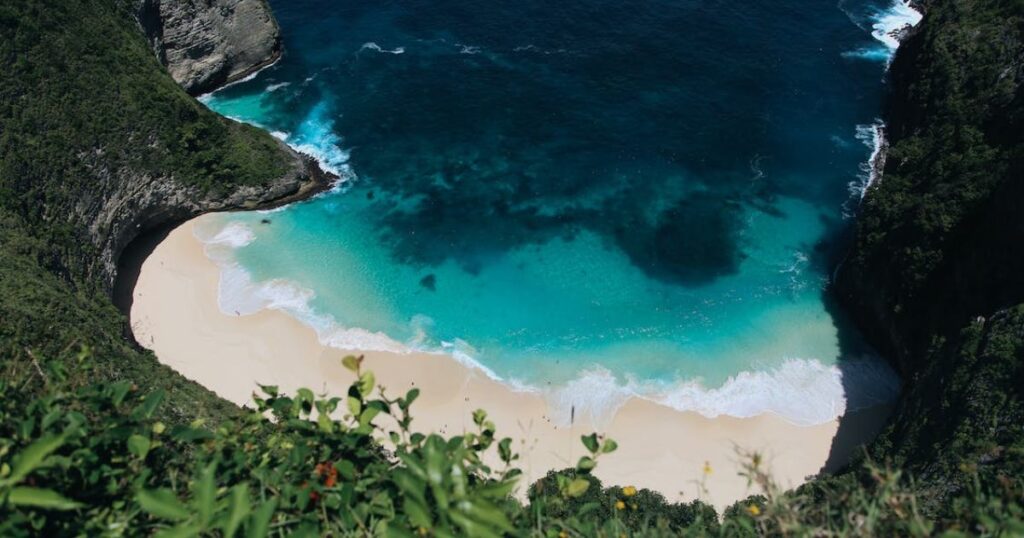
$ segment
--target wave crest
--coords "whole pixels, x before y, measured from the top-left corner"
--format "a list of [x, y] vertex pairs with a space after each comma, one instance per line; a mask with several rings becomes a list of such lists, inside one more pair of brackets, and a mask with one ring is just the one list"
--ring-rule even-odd
[[744, 418], [773, 413], [797, 425], [807, 426], [829, 422], [849, 411], [892, 401], [898, 395], [900, 380], [888, 365], [875, 358], [842, 362], [838, 365], [827, 365], [813, 359], [791, 358], [772, 369], [740, 372], [716, 387], [708, 387], [700, 379], [675, 382], [638, 381], [632, 378], [620, 379], [604, 367], [590, 367], [571, 380], [556, 387], [540, 388], [511, 379], [503, 379], [476, 359], [477, 351], [466, 341], [441, 342], [440, 348], [428, 348], [426, 334], [433, 322], [427, 316], [418, 316], [411, 321], [415, 336], [408, 342], [398, 342], [385, 333], [341, 326], [332, 316], [318, 313], [311, 307], [314, 291], [282, 278], [256, 282], [251, 274], [234, 260], [231, 252], [256, 240], [254, 232], [242, 222], [231, 222], [216, 229], [196, 225], [195, 236], [205, 244], [205, 252], [221, 269], [218, 291], [218, 307], [227, 315], [250, 315], [264, 309], [280, 310], [314, 329], [322, 345], [344, 350], [380, 351], [405, 354], [415, 352], [444, 353], [466, 366], [508, 386], [511, 390], [541, 393], [547, 403], [551, 419], [560, 426], [583, 420], [599, 430], [608, 426], [618, 410], [631, 398], [642, 398], [679, 411], [695, 412], [709, 418], [724, 416]]
[[366, 42], [360, 47], [359, 51], [369, 50], [375, 52], [391, 54], [397, 55], [405, 53], [405, 48], [400, 46], [393, 49], [385, 49], [381, 47], [375, 42]]

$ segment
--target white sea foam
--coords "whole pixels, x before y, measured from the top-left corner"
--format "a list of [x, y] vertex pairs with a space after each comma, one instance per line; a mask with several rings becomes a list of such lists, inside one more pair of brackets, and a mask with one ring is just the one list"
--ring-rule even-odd
[[[799, 426], [826, 423], [849, 411], [892, 400], [898, 392], [899, 379], [881, 360], [844, 361], [841, 365], [826, 365], [817, 360], [792, 358], [773, 368], [738, 373], [717, 386], [708, 386], [700, 379], [675, 382], [638, 381], [632, 378], [619, 379], [608, 369], [595, 366], [582, 371], [578, 377], [554, 387], [539, 388], [513, 379], [504, 379], [475, 358], [480, 353], [467, 342], [457, 339], [433, 347], [428, 344], [433, 322], [428, 316], [415, 316], [411, 322], [413, 336], [406, 342], [397, 341], [384, 333], [342, 326], [332, 316], [316, 311], [312, 305], [314, 291], [285, 279], [255, 281], [250, 273], [236, 262], [232, 252], [259, 239], [253, 228], [234, 220], [219, 228], [196, 227], [195, 235], [206, 244], [206, 252], [221, 268], [218, 296], [218, 307], [228, 315], [249, 315], [264, 309], [281, 311], [312, 327], [323, 345], [345, 350], [383, 351], [397, 353], [420, 351], [445, 353], [466, 366], [508, 386], [511, 390], [536, 392], [543, 396], [549, 407], [549, 415], [556, 424], [588, 423], [595, 428], [604, 428], [628, 399], [639, 397], [681, 411], [695, 412], [710, 418], [721, 416], [750, 417], [771, 412]], [[805, 257], [798, 252], [792, 270], [804, 263]]]
[[877, 118], [873, 124], [856, 125], [855, 138], [872, 150], [868, 160], [860, 164], [860, 172], [855, 180], [848, 185], [851, 195], [855, 197], [857, 202], [863, 199], [868, 189], [880, 180], [880, 176], [884, 167], [886, 141], [885, 136], [885, 124]]
[[595, 367], [581, 373], [579, 377], [560, 387], [548, 390], [544, 395], [549, 407], [549, 416], [556, 425], [565, 426], [580, 422], [586, 423], [596, 429], [605, 429], [620, 407], [639, 392], [635, 382], [620, 383], [610, 371], [602, 367]]
[[265, 309], [282, 311], [314, 328], [322, 345], [344, 350], [381, 351], [403, 353], [414, 351], [411, 347], [394, 340], [383, 333], [341, 326], [330, 316], [317, 313], [309, 304], [315, 297], [315, 292], [286, 279], [273, 279], [265, 281], [255, 281], [249, 272], [234, 260], [229, 251], [249, 244], [255, 239], [250, 228], [241, 223], [233, 222], [214, 234], [197, 227], [195, 234], [205, 245], [204, 251], [220, 268], [218, 291], [218, 308], [227, 315], [250, 315]]
[[884, 47], [867, 47], [851, 51], [843, 52], [842, 56], [846, 58], [859, 59], [872, 61], [887, 62], [891, 61], [892, 53], [890, 50]]
[[405, 48], [400, 46], [393, 49], [385, 49], [381, 47], [375, 42], [366, 42], [359, 48], [360, 52], [364, 50], [370, 50], [375, 52], [393, 54], [397, 55], [405, 53]]
[[481, 52], [481, 47], [477, 46], [466, 45], [457, 43], [456, 46], [460, 47], [459, 54], [466, 54], [473, 55], [477, 54]]
[[198, 96], [197, 100], [205, 103], [212, 95], [219, 91], [226, 89], [235, 85], [244, 83], [253, 80], [261, 73], [277, 64], [281, 57], [280, 56], [269, 64], [259, 69], [240, 79], [233, 81], [218, 88], [210, 92]]
[[788, 359], [776, 368], [764, 371], [745, 371], [732, 376], [719, 387], [707, 387], [699, 379], [669, 385], [651, 382], [640, 383], [632, 379], [621, 381], [605, 368], [593, 368], [583, 372], [577, 379], [545, 393], [552, 419], [559, 425], [569, 425], [571, 420], [589, 422], [595, 429], [606, 426], [617, 410], [631, 398], [638, 397], [681, 411], [695, 412], [709, 418], [728, 416], [744, 418], [773, 413], [797, 425], [809, 426], [828, 422], [850, 411], [892, 401], [899, 392], [899, 379], [885, 363], [877, 359], [845, 362], [840, 366], [824, 364], [817, 360], [803, 359]]
[[878, 14], [872, 32], [872, 36], [894, 52], [900, 46], [899, 33], [910, 27], [916, 26], [922, 19], [922, 14], [912, 8], [909, 2], [901, 0], [897, 0], [886, 10]]
[[842, 415], [847, 410], [841, 372], [837, 367], [824, 365], [817, 360], [789, 359], [777, 368], [768, 371], [740, 372], [717, 388], [708, 388], [696, 381], [687, 382], [672, 388], [654, 399], [679, 411], [693, 411], [710, 418], [722, 415], [738, 417], [752, 417], [769, 412], [779, 415], [796, 424], [810, 425], [823, 423]]
[[[917, 25], [923, 17], [921, 13], [913, 9], [908, 1], [902, 0], [894, 0], [888, 8], [874, 13], [869, 18], [871, 35], [882, 46], [866, 47], [851, 51], [844, 52], [842, 56], [848, 58], [878, 61], [888, 64], [892, 59], [900, 44], [901, 34], [908, 29]], [[857, 19], [851, 15], [851, 19], [857, 24]]]
[[271, 93], [291, 85], [291, 82], [279, 82], [281, 83], [276, 83], [268, 85], [264, 91], [268, 93]]
[[355, 177], [348, 164], [350, 154], [342, 148], [342, 138], [336, 134], [333, 128], [334, 122], [331, 116], [331, 107], [328, 102], [322, 101], [312, 108], [296, 131], [287, 137], [286, 142], [298, 151], [308, 154], [317, 160], [323, 169], [338, 176], [343, 182]]
[[208, 245], [222, 245], [233, 249], [237, 249], [246, 246], [255, 240], [255, 235], [248, 226], [240, 222], [231, 222], [212, 235], [199, 238]]
[[[322, 101], [313, 107], [296, 130], [291, 133], [274, 129], [254, 119], [230, 115], [226, 116], [237, 121], [249, 124], [265, 130], [294, 149], [315, 159], [322, 169], [333, 174], [339, 178], [335, 186], [336, 189], [356, 177], [348, 165], [349, 153], [342, 148], [342, 139], [333, 131], [334, 121], [331, 116], [332, 108], [330, 102]], [[199, 100], [216, 111], [215, 92], [201, 96]], [[269, 93], [289, 83], [268, 86], [264, 93]]]

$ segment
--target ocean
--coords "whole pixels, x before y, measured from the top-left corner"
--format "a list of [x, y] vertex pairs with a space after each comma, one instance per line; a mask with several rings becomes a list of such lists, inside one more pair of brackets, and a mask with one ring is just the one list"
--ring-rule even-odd
[[600, 423], [631, 396], [710, 416], [776, 413], [797, 424], [822, 424], [851, 409], [889, 401], [898, 393], [899, 379], [846, 322], [826, 292], [831, 270], [838, 263], [862, 193], [870, 181], [887, 66], [899, 42], [889, 33], [921, 18], [905, 4], [862, 0], [835, 3], [662, 0], [629, 4], [605, 0], [549, 2], [271, 0], [287, 50], [277, 65], [201, 99], [214, 111], [259, 126], [315, 159], [341, 179], [329, 193], [273, 211], [223, 214], [204, 220], [196, 232], [222, 270], [218, 302], [224, 312], [247, 314], [266, 308], [280, 309], [316, 328], [322, 343], [346, 350], [439, 351], [515, 388], [543, 392], [557, 421], [583, 414]]

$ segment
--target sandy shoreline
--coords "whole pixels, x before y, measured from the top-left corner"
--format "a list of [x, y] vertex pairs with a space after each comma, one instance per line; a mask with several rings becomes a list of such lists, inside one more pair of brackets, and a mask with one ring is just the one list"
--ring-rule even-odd
[[[267, 309], [248, 316], [225, 315], [217, 307], [218, 267], [204, 255], [202, 243], [192, 234], [193, 220], [170, 232], [143, 263], [133, 294], [131, 313], [132, 331], [140, 344], [154, 351], [161, 362], [240, 406], [249, 403], [257, 383], [277, 385], [288, 393], [305, 386], [319, 393], [344, 394], [353, 377], [339, 363], [347, 352], [320, 345], [314, 330], [283, 313]], [[884, 413], [865, 413], [857, 420], [858, 432], [839, 436], [843, 446], [832, 447], [839, 420], [809, 427], [795, 426], [772, 414], [743, 419], [728, 417], [709, 419], [696, 413], [681, 412], [635, 397], [620, 409], [603, 432], [619, 441], [619, 451], [603, 458], [595, 474], [607, 484], [632, 485], [658, 490], [671, 500], [691, 500], [699, 496], [720, 508], [753, 493], [738, 474], [736, 448], [761, 452], [780, 485], [794, 486], [822, 470], [828, 460], [831, 467], [884, 418]], [[515, 438], [526, 485], [552, 469], [572, 466], [583, 451], [578, 437], [593, 429], [580, 421], [573, 427], [557, 427], [546, 419], [547, 405], [539, 394], [515, 391], [444, 355], [366, 352], [366, 365], [393, 395], [418, 386], [422, 394], [413, 407], [413, 429], [454, 435], [473, 428], [471, 411], [486, 408], [500, 435]], [[707, 461], [714, 471], [706, 477], [702, 471]], [[703, 479], [707, 491], [702, 496], [698, 485]]]

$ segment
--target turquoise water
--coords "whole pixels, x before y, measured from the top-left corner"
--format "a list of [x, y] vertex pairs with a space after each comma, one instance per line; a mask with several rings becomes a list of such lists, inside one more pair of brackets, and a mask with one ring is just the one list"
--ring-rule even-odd
[[798, 424], [820, 423], [855, 407], [893, 397], [899, 382], [829, 307], [825, 288], [864, 183], [887, 62], [896, 44], [885, 31], [917, 19], [901, 5], [805, 5], [797, 2], [747, 5], [667, 1], [627, 9], [610, 2], [492, 4], [455, 2], [345, 5], [311, 0], [273, 3], [289, 47], [283, 61], [255, 77], [203, 99], [214, 111], [264, 127], [341, 176], [338, 188], [316, 199], [271, 212], [219, 215], [196, 231], [222, 266], [220, 308], [245, 314], [264, 308], [279, 308], [316, 327], [323, 343], [344, 349], [439, 350], [519, 389], [543, 391], [557, 419], [573, 408], [600, 421], [632, 394], [711, 416], [777, 413]]

